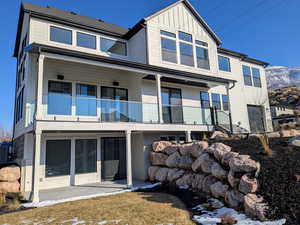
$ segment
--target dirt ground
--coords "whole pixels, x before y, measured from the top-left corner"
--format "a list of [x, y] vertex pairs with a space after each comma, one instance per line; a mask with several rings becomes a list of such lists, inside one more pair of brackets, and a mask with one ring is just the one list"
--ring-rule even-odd
[[260, 185], [259, 194], [263, 196], [270, 206], [268, 217], [271, 219], [276, 219], [287, 218], [287, 225], [295, 225], [300, 224], [300, 148], [284, 146], [283, 142], [287, 140], [286, 138], [274, 138], [270, 139], [270, 146], [274, 153], [272, 158], [262, 154], [263, 149], [262, 146], [257, 138], [252, 138], [245, 140], [235, 140], [221, 141], [224, 143], [231, 146], [233, 151], [250, 155], [255, 160], [259, 161], [261, 164], [261, 171], [259, 177], [259, 181]]

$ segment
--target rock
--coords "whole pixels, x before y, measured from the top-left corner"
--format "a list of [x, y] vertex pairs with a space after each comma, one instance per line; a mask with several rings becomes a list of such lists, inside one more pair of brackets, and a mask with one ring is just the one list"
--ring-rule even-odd
[[210, 146], [209, 145], [206, 141], [201, 141], [193, 143], [193, 147], [194, 145], [192, 152], [191, 150], [191, 154], [194, 158], [198, 158], [204, 151], [206, 149]]
[[214, 163], [211, 168], [211, 172], [213, 176], [221, 180], [223, 180], [227, 179], [228, 173], [227, 171], [222, 168], [219, 164], [220, 163]]
[[234, 172], [231, 170], [230, 170], [227, 177], [228, 179], [228, 181], [231, 187], [236, 188], [234, 187], [238, 187], [240, 180], [239, 178], [236, 178]]
[[181, 154], [180, 156], [179, 152], [176, 152], [174, 153], [168, 157], [166, 161], [166, 165], [171, 168], [175, 168], [178, 167], [181, 159]]
[[253, 194], [246, 194], [248, 195], [244, 196], [244, 204], [245, 212], [248, 216], [257, 218], [261, 220], [261, 221], [266, 220], [267, 204], [263, 203], [263, 201], [264, 201], [262, 197], [258, 197], [257, 195]]
[[221, 162], [222, 159], [224, 154], [229, 152], [231, 151], [231, 147], [226, 145], [222, 143], [215, 143], [211, 145], [207, 150], [212, 154], [213, 154], [216, 159]]
[[167, 181], [167, 177], [168, 175], [169, 169], [164, 167], [161, 167], [156, 173], [155, 178], [156, 180], [163, 183]]
[[214, 209], [219, 209], [223, 207], [224, 207], [224, 205], [220, 200], [213, 198], [209, 198], [208, 201], [209, 206]]
[[229, 166], [229, 161], [233, 158], [239, 155], [239, 153], [233, 152], [228, 152], [224, 154], [221, 161], [222, 165], [227, 166]]
[[180, 159], [178, 167], [184, 169], [191, 169], [191, 167], [193, 163], [193, 161], [191, 157], [189, 156], [191, 155], [184, 155], [180, 157]]
[[179, 150], [179, 146], [175, 144], [168, 146], [164, 148], [163, 153], [168, 154], [166, 155], [171, 155]]
[[188, 173], [184, 175], [176, 181], [176, 183], [177, 187], [186, 186], [190, 187], [192, 185], [193, 179], [193, 175], [192, 173]]
[[206, 176], [203, 180], [202, 185], [202, 191], [208, 194], [210, 194], [211, 193], [210, 186], [219, 181], [214, 177], [212, 175], [208, 175], [210, 176]]
[[215, 198], [224, 197], [225, 197], [225, 195], [229, 188], [229, 186], [224, 184], [220, 182], [217, 182], [215, 183], [210, 186], [210, 190], [212, 194]]
[[217, 131], [213, 132], [213, 133], [210, 138], [210, 139], [219, 140], [223, 140], [229, 138], [229, 136], [227, 134], [220, 131]]
[[195, 146], [194, 147], [193, 143], [186, 143], [188, 144], [184, 144], [180, 145], [179, 150], [180, 154], [183, 155], [190, 155], [192, 151]]
[[166, 165], [166, 161], [168, 157], [168, 156], [162, 153], [152, 152], [150, 152], [150, 160], [152, 165], [155, 166], [164, 166]]
[[300, 136], [297, 136], [293, 138], [288, 141], [289, 145], [291, 146], [300, 147]]
[[231, 191], [227, 191], [225, 195], [225, 201], [229, 206], [229, 207], [233, 208], [237, 210], [240, 210], [242, 208], [244, 200], [244, 195], [236, 190], [229, 190]]
[[154, 166], [152, 166], [148, 168], [148, 173], [149, 179], [152, 183], [153, 182], [156, 180], [156, 175], [157, 171], [162, 167]]
[[235, 157], [231, 159], [230, 158], [229, 164], [230, 168], [235, 172], [252, 172], [257, 170], [257, 164], [254, 160], [250, 159], [250, 156], [244, 155], [240, 155]]
[[168, 141], [156, 141], [158, 142], [154, 142], [152, 145], [153, 151], [156, 152], [161, 152], [167, 147], [172, 145], [172, 143]]
[[214, 163], [215, 163], [214, 159], [210, 157], [208, 153], [204, 153], [198, 157], [196, 161], [192, 164], [192, 167], [193, 171], [198, 172], [200, 171], [200, 169], [205, 173], [211, 174], [211, 168]]
[[237, 221], [234, 216], [228, 213], [224, 213], [226, 214], [223, 214], [220, 216], [221, 220], [221, 224], [224, 225], [233, 225], [237, 223]]
[[202, 188], [203, 181], [205, 177], [205, 175], [203, 174], [194, 174], [192, 184], [192, 188], [199, 191], [203, 189]]
[[0, 182], [0, 193], [16, 193], [20, 191], [20, 183], [18, 181], [14, 181], [12, 182]]
[[19, 180], [21, 175], [20, 172], [20, 168], [17, 166], [11, 165], [13, 166], [4, 167], [0, 169], [0, 181], [7, 181], [11, 182]]
[[268, 138], [280, 138], [280, 132], [276, 131], [278, 132], [275, 132], [267, 133]]
[[169, 182], [173, 182], [175, 181], [184, 175], [185, 171], [180, 169], [174, 168], [173, 169], [169, 169], [167, 179]]
[[244, 174], [246, 175], [243, 175], [240, 181], [239, 186], [239, 191], [245, 194], [252, 193], [256, 192], [258, 189], [258, 182], [256, 178], [251, 179], [249, 175], [248, 174]]

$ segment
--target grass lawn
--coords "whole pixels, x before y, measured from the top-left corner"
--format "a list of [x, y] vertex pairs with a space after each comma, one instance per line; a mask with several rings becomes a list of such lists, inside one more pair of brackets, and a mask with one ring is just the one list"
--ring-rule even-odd
[[116, 195], [91, 199], [68, 202], [46, 207], [39, 208], [12, 213], [0, 216], [0, 224], [19, 225], [34, 225], [58, 224], [69, 225], [109, 225], [115, 224], [124, 225], [176, 225], [190, 225], [194, 224], [190, 219], [190, 215], [181, 201], [176, 197], [168, 194], [158, 193], [126, 193]]

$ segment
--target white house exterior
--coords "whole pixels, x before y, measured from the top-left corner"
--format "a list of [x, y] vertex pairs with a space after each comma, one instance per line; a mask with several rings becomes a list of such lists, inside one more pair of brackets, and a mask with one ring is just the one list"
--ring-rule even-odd
[[266, 84], [265, 69], [267, 63], [251, 58], [244, 54], [221, 48], [221, 41], [195, 10], [188, 1], [180, 0], [142, 20], [131, 29], [120, 27], [109, 23], [53, 8], [24, 3], [21, 7], [14, 55], [17, 59], [16, 99], [15, 106], [14, 137], [14, 147], [17, 153], [17, 160], [22, 168], [21, 191], [31, 195], [32, 201], [39, 201], [39, 190], [98, 182], [107, 179], [127, 179], [128, 187], [132, 186], [132, 179], [147, 180], [147, 174], [149, 145], [155, 140], [184, 140], [189, 141], [201, 139], [203, 132], [211, 132], [218, 128], [236, 132], [248, 130], [254, 132], [263, 130], [272, 131], [272, 124]]

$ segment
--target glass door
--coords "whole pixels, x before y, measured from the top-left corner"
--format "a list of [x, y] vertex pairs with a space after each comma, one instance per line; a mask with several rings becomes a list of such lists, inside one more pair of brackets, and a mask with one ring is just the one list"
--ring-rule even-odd
[[181, 91], [180, 89], [168, 88], [162, 88], [162, 103], [163, 119], [164, 123], [183, 123], [183, 117], [182, 100]]

